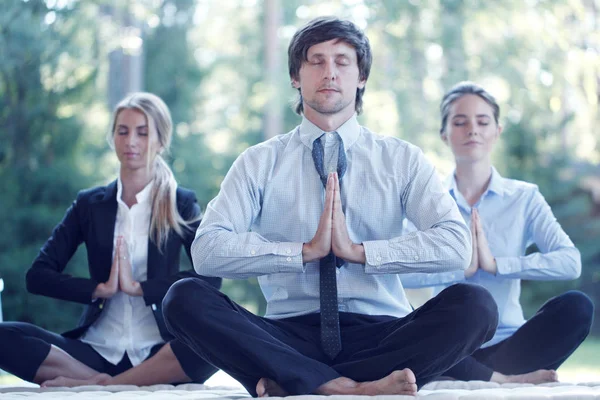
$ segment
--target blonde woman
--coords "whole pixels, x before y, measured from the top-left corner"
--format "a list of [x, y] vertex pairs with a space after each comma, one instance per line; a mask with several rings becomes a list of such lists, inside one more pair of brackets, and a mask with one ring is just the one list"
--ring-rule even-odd
[[[169, 148], [172, 136], [172, 123], [169, 110], [162, 100], [153, 94], [140, 92], [128, 95], [117, 105], [113, 116], [110, 142], [120, 163], [118, 178], [110, 184], [81, 191], [41, 250], [27, 274], [27, 287], [30, 292], [86, 305], [78, 327], [60, 336], [28, 323], [8, 322], [0, 324], [0, 368], [25, 380], [48, 386], [66, 385], [71, 386], [88, 383], [109, 384], [127, 383], [141, 385], [190, 381], [203, 382], [217, 370], [176, 341], [166, 328], [162, 316], [162, 299], [173, 282], [186, 277], [199, 277], [192, 271], [179, 271], [179, 260], [182, 246], [188, 255], [200, 217], [200, 208], [192, 191], [177, 186], [174, 176], [162, 156]], [[67, 263], [82, 242], [86, 245], [90, 278], [74, 277], [64, 272]], [[220, 287], [221, 279], [200, 277], [215, 287]]]

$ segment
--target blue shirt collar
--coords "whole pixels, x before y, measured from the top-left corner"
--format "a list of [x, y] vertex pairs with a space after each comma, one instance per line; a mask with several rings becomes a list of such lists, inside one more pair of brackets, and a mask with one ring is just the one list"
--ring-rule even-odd
[[492, 172], [490, 182], [487, 190], [496, 194], [502, 196], [507, 193], [508, 189], [505, 184], [505, 180], [492, 165]]
[[[512, 190], [507, 186], [505, 178], [502, 177], [496, 169], [492, 166], [491, 178], [488, 187], [482, 196], [482, 198], [489, 192], [502, 196], [506, 194], [511, 194]], [[455, 174], [455, 169], [446, 179], [445, 184], [451, 195], [456, 199], [456, 195], [455, 192], [458, 191]]]

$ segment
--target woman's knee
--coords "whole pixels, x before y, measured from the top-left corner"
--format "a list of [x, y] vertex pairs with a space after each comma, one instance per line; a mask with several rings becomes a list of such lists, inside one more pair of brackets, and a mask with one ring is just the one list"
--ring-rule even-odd
[[12, 337], [15, 334], [13, 329], [12, 326], [13, 323], [9, 322], [2, 322], [4, 323], [0, 323], [0, 349], [1, 349], [5, 346], [10, 346], [10, 342]]
[[24, 322], [4, 322], [0, 324], [0, 355], [8, 353], [14, 354], [25, 351], [30, 352], [46, 353], [52, 344], [56, 344], [62, 337], [33, 324]]
[[594, 314], [594, 306], [592, 300], [587, 295], [582, 292], [574, 290], [571, 290], [553, 299], [557, 312], [564, 318], [569, 319], [568, 324], [580, 327], [588, 332], [591, 328]]
[[36, 326], [32, 324], [23, 322], [2, 322], [0, 325], [0, 346], [13, 346], [18, 345], [14, 342], [20, 338], [24, 338], [30, 336], [36, 336], [35, 331], [41, 329]]

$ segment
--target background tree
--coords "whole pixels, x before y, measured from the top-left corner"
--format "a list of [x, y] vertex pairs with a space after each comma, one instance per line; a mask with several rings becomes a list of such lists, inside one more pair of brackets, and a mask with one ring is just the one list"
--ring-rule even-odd
[[[0, 237], [0, 274], [5, 282], [3, 301], [5, 319], [35, 322], [51, 329], [61, 329], [80, 313], [76, 306], [25, 294], [25, 274], [40, 247], [64, 213], [78, 190], [89, 185], [93, 178], [93, 170], [90, 164], [84, 161], [89, 149], [86, 141], [81, 139], [85, 134], [82, 116], [94, 102], [94, 81], [97, 75], [97, 58], [98, 54], [93, 26], [85, 23], [94, 8], [81, 3], [78, 9], [51, 9], [41, 1], [15, 2], [0, 3], [0, 151], [0, 180], [2, 233]], [[87, 270], [84, 259], [80, 253], [72, 262], [75, 271]]]

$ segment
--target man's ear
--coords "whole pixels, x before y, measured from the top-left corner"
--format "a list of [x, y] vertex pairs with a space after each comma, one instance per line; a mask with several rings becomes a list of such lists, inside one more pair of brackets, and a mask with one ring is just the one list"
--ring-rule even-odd
[[296, 88], [294, 89], [299, 89], [300, 87], [300, 83], [297, 79], [293, 78], [292, 77], [291, 83], [292, 87]]

